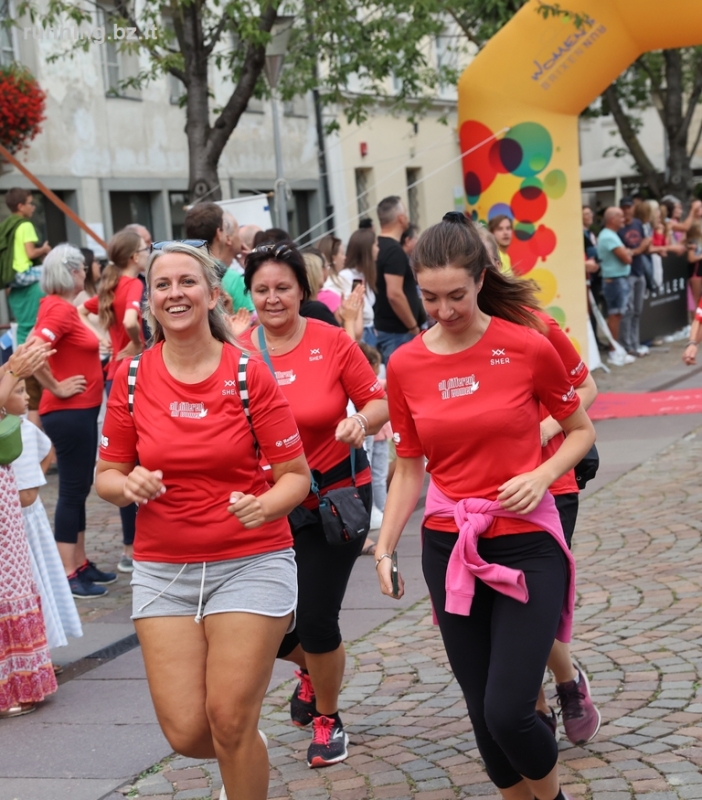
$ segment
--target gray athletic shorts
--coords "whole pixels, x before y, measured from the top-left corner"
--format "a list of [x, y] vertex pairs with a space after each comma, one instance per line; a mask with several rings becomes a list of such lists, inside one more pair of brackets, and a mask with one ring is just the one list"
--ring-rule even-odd
[[131, 584], [133, 590], [132, 619], [167, 616], [193, 616], [197, 622], [209, 614], [232, 612], [243, 612], [272, 617], [283, 617], [295, 610], [297, 601], [297, 579], [295, 558], [292, 548], [231, 560], [182, 564], [161, 562], [135, 561]]

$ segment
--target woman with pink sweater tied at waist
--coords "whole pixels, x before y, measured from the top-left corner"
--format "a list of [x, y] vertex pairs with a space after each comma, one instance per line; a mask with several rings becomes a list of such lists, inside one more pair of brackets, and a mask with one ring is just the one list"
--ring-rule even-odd
[[[463, 214], [451, 212], [421, 235], [414, 253], [418, 282], [426, 311], [438, 324], [399, 349], [388, 362], [387, 378], [391, 420], [398, 458], [375, 554], [381, 592], [392, 596], [391, 557], [424, 486], [425, 456], [431, 478], [423, 524], [423, 569], [451, 667], [462, 689], [485, 768], [505, 800], [564, 800], [557, 771], [558, 748], [550, 729], [536, 714], [535, 705], [554, 638], [570, 640], [576, 574], [549, 486], [582, 459], [595, 440], [594, 431], [556, 351], [543, 334], [545, 326], [530, 310], [538, 307], [532, 283], [503, 275], [494, 269], [476, 228]], [[540, 402], [560, 424], [566, 436], [557, 453], [542, 463]], [[398, 597], [404, 592], [400, 577]]]

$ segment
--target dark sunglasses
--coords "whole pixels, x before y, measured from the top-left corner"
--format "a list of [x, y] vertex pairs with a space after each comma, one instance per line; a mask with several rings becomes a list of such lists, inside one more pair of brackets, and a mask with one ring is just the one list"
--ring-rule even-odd
[[209, 254], [209, 245], [207, 240], [197, 239], [186, 239], [182, 240], [165, 240], [153, 243], [151, 244], [150, 252], [162, 250], [164, 246], [175, 243], [184, 244], [197, 249], [205, 248]]

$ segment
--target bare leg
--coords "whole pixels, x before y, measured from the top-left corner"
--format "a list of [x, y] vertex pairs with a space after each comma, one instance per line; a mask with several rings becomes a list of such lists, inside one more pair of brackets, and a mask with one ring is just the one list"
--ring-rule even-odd
[[87, 559], [85, 548], [85, 531], [81, 531], [83, 532], [79, 532], [78, 537], [77, 543], [75, 547], [75, 554], [76, 568], [84, 564]]
[[556, 764], [550, 773], [544, 778], [538, 781], [532, 781], [525, 778], [524, 781], [532, 792], [533, 796], [539, 800], [555, 800], [559, 792], [560, 786], [558, 775], [558, 765]]
[[569, 644], [556, 640], [552, 648], [547, 664], [549, 669], [553, 672], [556, 683], [560, 684], [575, 680], [577, 677], [577, 672], [572, 662]]
[[66, 575], [67, 576], [71, 575], [77, 568], [81, 564], [76, 564], [76, 545], [71, 543], [57, 542], [57, 547]]
[[607, 316], [607, 324], [609, 328], [611, 334], [614, 340], [618, 342], [619, 333], [619, 329], [622, 315], [615, 314]]
[[298, 665], [302, 669], [307, 669], [306, 660], [306, 656], [299, 643], [295, 648], [295, 649], [281, 659]]
[[315, 691], [317, 712], [324, 715], [330, 715], [338, 711], [338, 699], [343, 679], [345, 664], [345, 650], [342, 642], [337, 649], [331, 652], [322, 654], [315, 654], [305, 653], [305, 658], [312, 683]]

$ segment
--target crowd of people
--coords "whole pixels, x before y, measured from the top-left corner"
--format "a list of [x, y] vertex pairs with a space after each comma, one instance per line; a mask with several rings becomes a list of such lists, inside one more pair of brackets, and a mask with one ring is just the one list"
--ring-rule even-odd
[[662, 258], [668, 255], [684, 256], [688, 262], [687, 299], [689, 315], [694, 315], [702, 293], [702, 201], [694, 199], [685, 218], [681, 201], [668, 195], [659, 203], [637, 195], [622, 197], [619, 206], [609, 207], [603, 212], [601, 230], [597, 236], [593, 231], [594, 215], [591, 206], [583, 206], [582, 215], [584, 234], [585, 265], [588, 285], [592, 293], [592, 301], [603, 306], [611, 338], [607, 345], [609, 363], [622, 367], [649, 353], [649, 347], [641, 341], [640, 327], [646, 292], [659, 292], [663, 282]]
[[[541, 690], [546, 666], [553, 672], [566, 736], [581, 745], [595, 737], [602, 719], [590, 696], [587, 677], [570, 655], [576, 566], [570, 548], [579, 509], [575, 467], [592, 455], [595, 434], [586, 412], [598, 391], [585, 363], [556, 322], [540, 309], [533, 282], [513, 276], [508, 251], [512, 230], [508, 216], [481, 227], [457, 211], [419, 234], [399, 196], [388, 196], [377, 205], [378, 230], [366, 219], [345, 243], [328, 233], [311, 247], [298, 248], [283, 229], [242, 226], [216, 203], [199, 203], [187, 212], [183, 241], [154, 242], [146, 228], [132, 224], [112, 237], [102, 269], [90, 252], [64, 244], [43, 251], [26, 225], [20, 240], [27, 259], [16, 261], [20, 293], [36, 283], [37, 304], [14, 302], [26, 334], [0, 373], [0, 403], [8, 416], [21, 418], [22, 455], [4, 458], [0, 441], [0, 625], [9, 632], [0, 649], [0, 717], [24, 715], [57, 688], [48, 650], [81, 633], [75, 601], [103, 597], [120, 572], [132, 575], [132, 611], [158, 721], [173, 749], [189, 757], [218, 759], [224, 783], [222, 797], [259, 800], [267, 796], [268, 760], [258, 718], [276, 658], [293, 663], [297, 679], [290, 705], [290, 723], [312, 730], [306, 761], [313, 769], [345, 761], [350, 751], [339, 702], [346, 660], [339, 617], [352, 568], [363, 553], [373, 556], [381, 593], [399, 599], [405, 590], [396, 560], [402, 533], [430, 474], [422, 528], [422, 567], [449, 661], [463, 692], [487, 773], [506, 799], [564, 800], [557, 768], [559, 719]], [[639, 275], [611, 275], [615, 258], [629, 269], [637, 257], [681, 245], [687, 254], [701, 203], [657, 245], [631, 203], [607, 211], [603, 231], [585, 255], [602, 275], [612, 333], [637, 343], [636, 315], [624, 322]], [[91, 559], [85, 504], [94, 480], [98, 496], [120, 508], [123, 551], [114, 572]], [[60, 479], [53, 531], [38, 494], [55, 454]], [[26, 222], [31, 219], [31, 194], [12, 189], [10, 210]], [[106, 396], [106, 412], [100, 433], [97, 419]], [[671, 241], [688, 222], [683, 243]]]

